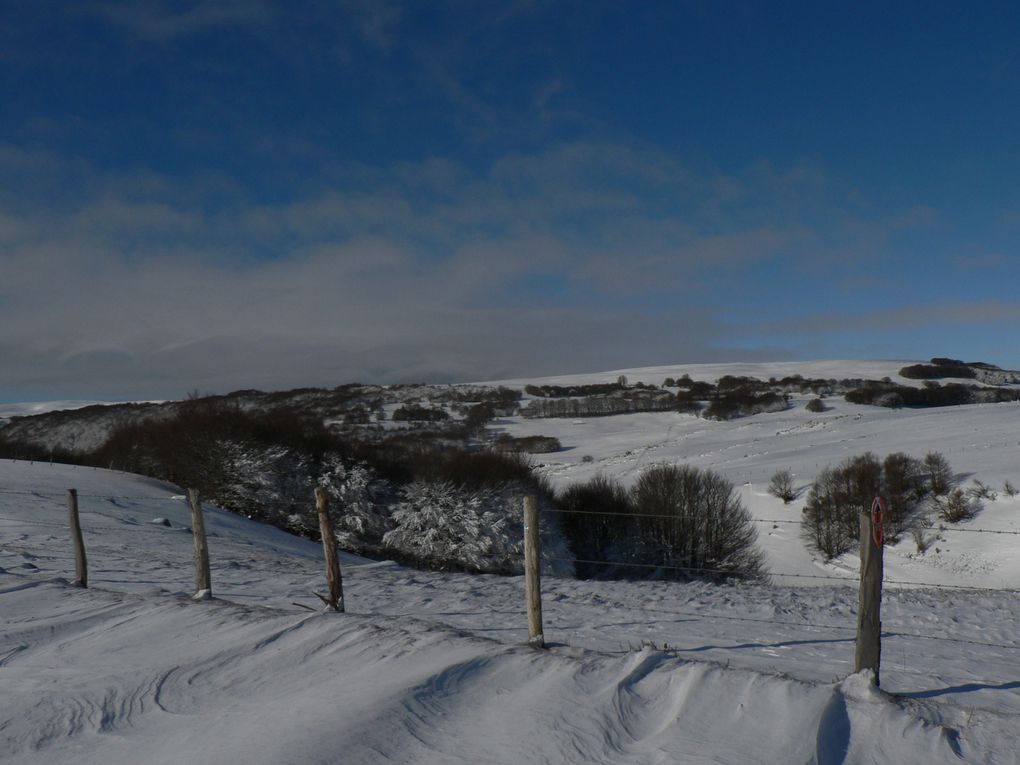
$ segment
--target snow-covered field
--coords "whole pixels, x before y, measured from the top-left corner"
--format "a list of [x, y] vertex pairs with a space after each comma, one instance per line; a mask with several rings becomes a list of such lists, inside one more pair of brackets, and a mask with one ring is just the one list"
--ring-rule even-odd
[[[1020, 535], [969, 532], [973, 529], [1020, 532], [1020, 497], [1010, 498], [999, 490], [1006, 480], [1020, 487], [1020, 404], [1006, 403], [915, 410], [853, 405], [836, 396], [825, 400], [828, 411], [813, 414], [804, 408], [813, 395], [793, 396], [788, 410], [723, 422], [672, 412], [642, 413], [600, 418], [504, 419], [494, 425], [513, 436], [546, 435], [560, 439], [562, 451], [536, 456], [541, 471], [561, 488], [603, 472], [628, 484], [637, 479], [642, 469], [660, 462], [683, 462], [721, 473], [736, 486], [745, 505], [760, 522], [760, 538], [776, 583], [810, 584], [806, 576], [856, 576], [857, 560], [852, 555], [825, 566], [802, 545], [798, 525], [807, 489], [821, 469], [870, 450], [880, 459], [896, 451], [920, 458], [933, 449], [944, 453], [964, 487], [977, 478], [999, 493], [974, 520], [944, 530], [926, 554], [919, 555], [909, 534], [886, 552], [886, 578], [891, 581], [1020, 589]], [[715, 380], [724, 375], [775, 376], [892, 378], [902, 384], [918, 384], [896, 375], [905, 362], [849, 362], [842, 361], [673, 366], [611, 372], [600, 375], [548, 378], [532, 382], [557, 385], [612, 381], [624, 373], [630, 382], [661, 383], [664, 378], [689, 373], [693, 379]], [[771, 475], [782, 468], [791, 470], [802, 493], [800, 500], [787, 506], [766, 492]]]
[[[909, 539], [886, 552], [886, 580], [942, 586], [938, 588], [889, 583], [884, 597], [882, 694], [851, 673], [857, 596], [852, 556], [824, 566], [803, 548], [796, 523], [804, 499], [787, 507], [763, 491], [772, 471], [789, 467], [805, 485], [819, 468], [855, 454], [941, 450], [959, 473], [997, 487], [1007, 478], [1020, 485], [1020, 405], [898, 412], [850, 405], [835, 398], [825, 414], [806, 413], [801, 399], [788, 411], [720, 424], [673, 413], [627, 415], [593, 420], [508, 420], [498, 424], [515, 435], [538, 433], [560, 437], [566, 450], [540, 457], [551, 480], [564, 484], [604, 470], [629, 482], [646, 464], [675, 459], [718, 470], [735, 482], [758, 524], [774, 577], [772, 586], [543, 580], [546, 651], [528, 649], [522, 578], [429, 573], [344, 555], [347, 614], [311, 613], [315, 590], [323, 591], [321, 546], [213, 509], [206, 510], [215, 600], [194, 603], [190, 515], [179, 489], [132, 475], [69, 466], [0, 462], [0, 763], [699, 763], [1020, 762], [1020, 597], [1020, 507], [1020, 501], [1001, 495], [961, 531], [946, 530], [926, 554], [918, 555]], [[69, 587], [73, 569], [64, 494], [77, 487], [90, 566], [90, 590]], [[883, 376], [891, 373], [836, 363], [831, 373], [799, 368], [805, 376]], [[698, 371], [691, 367], [662, 367], [650, 381]], [[736, 371], [704, 374], [761, 374], [761, 368]]]

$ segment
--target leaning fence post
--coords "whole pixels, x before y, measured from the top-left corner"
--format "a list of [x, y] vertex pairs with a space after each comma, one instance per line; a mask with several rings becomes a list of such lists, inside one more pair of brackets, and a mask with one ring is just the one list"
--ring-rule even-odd
[[539, 648], [544, 648], [542, 617], [540, 575], [540, 531], [536, 496], [530, 495], [524, 498], [524, 532], [525, 576], [529, 631], [529, 644]]
[[196, 592], [193, 599], [200, 600], [206, 600], [212, 598], [209, 556], [204, 525], [204, 517], [198, 490], [189, 489], [189, 501], [191, 509], [193, 534], [195, 551], [196, 581]]
[[87, 588], [87, 559], [80, 525], [77, 494], [77, 489], [68, 489], [69, 524], [71, 532], [75, 555], [75, 576], [74, 585], [83, 588]]
[[336, 541], [331, 520], [328, 515], [327, 498], [326, 490], [322, 487], [318, 487], [314, 490], [326, 565], [326, 574], [329, 591], [328, 598], [315, 593], [326, 605], [330, 610], [343, 613], [345, 609], [342, 580], [342, 573], [337, 553]]
[[861, 562], [857, 636], [855, 658], [855, 673], [868, 668], [874, 671], [875, 684], [879, 685], [881, 650], [881, 623], [880, 614], [883, 574], [884, 528], [885, 500], [877, 496], [870, 511], [863, 511], [860, 516], [860, 554]]

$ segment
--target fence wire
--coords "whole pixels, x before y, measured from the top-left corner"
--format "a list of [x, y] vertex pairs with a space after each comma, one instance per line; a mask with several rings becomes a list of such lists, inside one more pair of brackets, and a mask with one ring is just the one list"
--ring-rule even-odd
[[[596, 511], [573, 509], [551, 508], [544, 508], [543, 513], [634, 518], [647, 518], [667, 520], [676, 520], [676, 515], [666, 514], [634, 513], [618, 511]], [[983, 533], [1020, 536], [1020, 531], [1012, 530], [977, 529], [964, 528], [936, 527], [932, 526], [931, 530], [940, 532]], [[763, 524], [807, 526], [811, 525], [805, 521], [790, 519], [750, 518], [748, 522]]]

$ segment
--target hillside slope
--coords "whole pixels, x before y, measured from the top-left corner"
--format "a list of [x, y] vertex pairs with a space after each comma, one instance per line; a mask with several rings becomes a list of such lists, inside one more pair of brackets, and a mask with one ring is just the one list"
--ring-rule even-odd
[[[248, 762], [255, 763], [514, 762], [902, 762], [1017, 762], [1020, 678], [1017, 674], [1019, 606], [1013, 593], [941, 590], [890, 592], [883, 617], [887, 635], [883, 687], [897, 696], [871, 693], [858, 678], [842, 681], [851, 667], [855, 593], [852, 587], [799, 588], [670, 583], [545, 581], [547, 652], [527, 649], [521, 578], [431, 574], [344, 555], [348, 615], [310, 613], [293, 602], [315, 603], [310, 591], [321, 588], [320, 546], [211, 508], [207, 510], [215, 601], [190, 602], [192, 575], [188, 510], [175, 487], [109, 471], [0, 461], [0, 613], [0, 668], [6, 701], [0, 711], [0, 763]], [[86, 591], [69, 588], [64, 578], [73, 567], [66, 531], [63, 491], [78, 488], [94, 586]]]

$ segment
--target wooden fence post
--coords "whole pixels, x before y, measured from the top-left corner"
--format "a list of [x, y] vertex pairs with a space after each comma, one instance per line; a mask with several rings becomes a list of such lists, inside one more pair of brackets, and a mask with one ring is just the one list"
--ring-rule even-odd
[[875, 684], [879, 685], [881, 650], [881, 622], [880, 615], [883, 575], [883, 555], [884, 545], [883, 530], [884, 500], [876, 499], [871, 512], [863, 511], [860, 516], [860, 553], [861, 563], [857, 635], [855, 657], [855, 672], [870, 668], [874, 673]]
[[326, 605], [329, 610], [340, 612], [344, 612], [345, 608], [343, 592], [342, 573], [337, 553], [336, 541], [331, 520], [328, 515], [327, 496], [326, 490], [322, 487], [318, 487], [314, 490], [326, 565], [326, 574], [329, 591], [328, 598], [315, 593]]
[[74, 585], [83, 588], [87, 588], [87, 559], [80, 525], [77, 494], [77, 489], [68, 489], [69, 524], [71, 532], [75, 555], [75, 576]]
[[524, 497], [524, 532], [525, 576], [529, 632], [529, 643], [538, 648], [544, 648], [542, 616], [540, 570], [540, 530], [536, 496], [531, 495]]
[[197, 600], [207, 600], [212, 598], [209, 555], [204, 524], [204, 517], [198, 490], [189, 488], [189, 499], [191, 510], [192, 524], [195, 552], [196, 580], [196, 592], [193, 597]]

